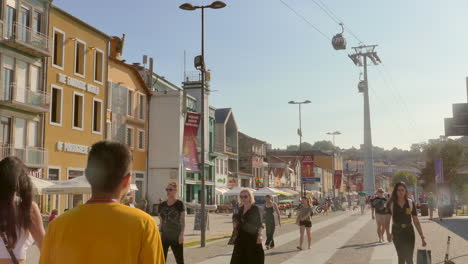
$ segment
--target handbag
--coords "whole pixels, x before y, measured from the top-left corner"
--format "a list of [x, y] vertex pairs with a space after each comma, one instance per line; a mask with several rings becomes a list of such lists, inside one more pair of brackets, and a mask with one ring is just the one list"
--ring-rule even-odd
[[431, 256], [431, 250], [419, 249], [417, 252], [417, 264], [430, 264], [432, 263]]
[[13, 263], [14, 264], [19, 264], [19, 263], [14, 253], [12, 248], [9, 246], [5, 232], [2, 232], [1, 235], [3, 242], [8, 252]]

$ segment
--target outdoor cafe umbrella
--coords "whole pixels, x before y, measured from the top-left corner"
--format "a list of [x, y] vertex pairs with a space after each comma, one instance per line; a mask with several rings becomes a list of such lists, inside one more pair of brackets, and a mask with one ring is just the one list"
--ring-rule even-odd
[[54, 185], [54, 183], [50, 181], [41, 179], [36, 177], [30, 176], [28, 177], [30, 178], [32, 185], [34, 194], [40, 195], [43, 194], [43, 190], [48, 187]]
[[[68, 180], [62, 181], [58, 181], [54, 184], [50, 186], [43, 188], [43, 193], [46, 194], [84, 194], [91, 193], [91, 186], [85, 176], [81, 176]], [[130, 190], [138, 190], [135, 184], [130, 184]]]
[[292, 196], [292, 194], [287, 193], [273, 188], [265, 187], [266, 188], [262, 188], [254, 192], [254, 196], [264, 196], [268, 195], [275, 196], [281, 195], [288, 196]]
[[224, 196], [238, 196], [242, 190], [247, 189], [254, 193], [255, 193], [255, 190], [247, 187], [235, 187], [230, 190], [224, 193]]

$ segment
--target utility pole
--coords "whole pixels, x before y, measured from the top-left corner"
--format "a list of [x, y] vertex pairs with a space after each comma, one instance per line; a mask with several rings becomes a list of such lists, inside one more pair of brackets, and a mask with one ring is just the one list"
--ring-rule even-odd
[[375, 192], [375, 181], [373, 165], [373, 151], [371, 131], [370, 114], [368, 77], [367, 71], [368, 61], [369, 58], [375, 66], [382, 62], [375, 51], [374, 51], [377, 45], [362, 45], [357, 47], [353, 47], [355, 53], [347, 56], [353, 61], [356, 66], [363, 66], [364, 70], [364, 80], [360, 81], [358, 86], [359, 92], [363, 93], [364, 97], [364, 170], [364, 191], [369, 194]]

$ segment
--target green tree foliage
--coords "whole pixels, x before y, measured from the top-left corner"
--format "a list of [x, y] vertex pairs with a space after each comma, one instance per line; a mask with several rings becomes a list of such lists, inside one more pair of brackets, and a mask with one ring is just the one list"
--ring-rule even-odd
[[414, 174], [409, 172], [405, 170], [403, 170], [395, 173], [392, 177], [392, 185], [394, 185], [399, 182], [403, 182], [408, 186], [415, 186], [417, 178], [416, 177]]
[[324, 151], [334, 151], [339, 150], [339, 149], [335, 147], [331, 141], [323, 140], [322, 141], [318, 141], [313, 144], [312, 147], [314, 149]]

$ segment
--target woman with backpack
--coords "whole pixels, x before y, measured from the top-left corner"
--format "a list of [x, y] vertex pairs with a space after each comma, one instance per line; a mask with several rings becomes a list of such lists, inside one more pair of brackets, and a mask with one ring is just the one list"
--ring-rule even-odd
[[378, 188], [376, 194], [378, 195], [373, 199], [371, 200], [372, 218], [376, 220], [377, 226], [377, 232], [379, 239], [379, 243], [383, 242], [385, 240], [383, 236], [384, 236], [386, 226], [387, 216], [389, 212], [385, 206], [387, 202], [387, 200], [384, 196], [384, 191], [382, 188]]
[[417, 214], [414, 202], [408, 198], [408, 191], [404, 182], [398, 182], [393, 189], [392, 195], [386, 206], [390, 213], [387, 217], [387, 234], [389, 234], [390, 217], [392, 220], [392, 230], [391, 234], [388, 238], [389, 242], [393, 240], [398, 256], [398, 264], [413, 264], [413, 255], [415, 243], [415, 234], [413, 226], [413, 222], [421, 238], [423, 247], [425, 247], [426, 243]]

